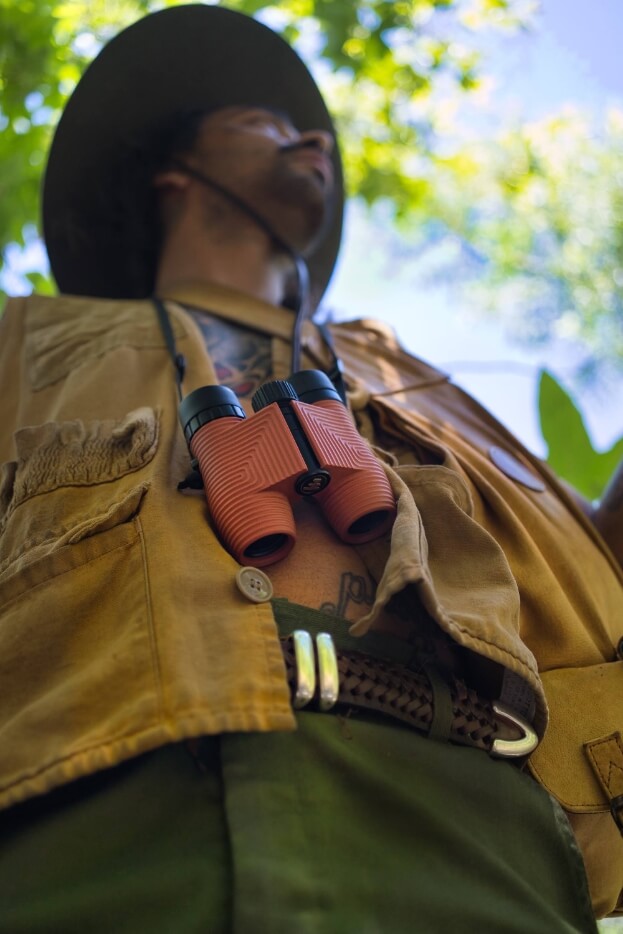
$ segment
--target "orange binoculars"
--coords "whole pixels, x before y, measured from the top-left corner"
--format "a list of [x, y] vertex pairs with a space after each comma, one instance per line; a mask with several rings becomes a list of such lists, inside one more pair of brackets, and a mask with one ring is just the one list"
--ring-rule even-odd
[[315, 369], [294, 373], [287, 381], [275, 380], [260, 387], [252, 397], [253, 416], [247, 418], [234, 392], [223, 385], [205, 386], [190, 393], [180, 404], [179, 416], [189, 448], [203, 480], [210, 512], [220, 537], [231, 554], [243, 565], [265, 566], [283, 559], [295, 545], [296, 533], [292, 504], [300, 497], [314, 497], [328, 523], [343, 541], [357, 545], [379, 537], [391, 527], [396, 514], [395, 500], [386, 475], [365, 441], [360, 437], [345, 405], [326, 374]]

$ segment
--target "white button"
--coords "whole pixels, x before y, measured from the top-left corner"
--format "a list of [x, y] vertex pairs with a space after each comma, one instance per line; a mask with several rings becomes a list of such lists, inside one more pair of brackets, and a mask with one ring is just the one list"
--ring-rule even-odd
[[541, 479], [507, 451], [496, 446], [489, 447], [489, 455], [494, 464], [504, 473], [512, 479], [537, 492], [542, 492], [546, 489], [545, 485]]
[[254, 602], [261, 603], [269, 601], [272, 597], [273, 593], [273, 588], [270, 580], [264, 572], [253, 567], [241, 567], [236, 574], [236, 583], [241, 593], [250, 600]]

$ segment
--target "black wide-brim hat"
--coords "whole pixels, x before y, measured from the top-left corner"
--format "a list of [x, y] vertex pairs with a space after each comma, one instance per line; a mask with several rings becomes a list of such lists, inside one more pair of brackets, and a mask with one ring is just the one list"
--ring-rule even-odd
[[[132, 158], [148, 164], [149, 148], [159, 128], [168, 126], [177, 114], [232, 105], [263, 106], [286, 112], [298, 130], [323, 129], [335, 134], [333, 123], [312, 76], [298, 56], [282, 38], [258, 21], [226, 8], [196, 4], [173, 7], [154, 13], [130, 26], [108, 43], [87, 69], [66, 106], [55, 133], [46, 170], [43, 195], [43, 230], [52, 271], [60, 292], [112, 298], [143, 298], [152, 293], [154, 268], [136, 274], [137, 261], [127, 237], [123, 235], [125, 210], [136, 210], [126, 193], [127, 205], [118, 205], [120, 179]], [[313, 296], [317, 303], [329, 282], [339, 250], [343, 208], [343, 182], [337, 140], [332, 156], [335, 170], [336, 196], [332, 219], [324, 237], [307, 259]]]

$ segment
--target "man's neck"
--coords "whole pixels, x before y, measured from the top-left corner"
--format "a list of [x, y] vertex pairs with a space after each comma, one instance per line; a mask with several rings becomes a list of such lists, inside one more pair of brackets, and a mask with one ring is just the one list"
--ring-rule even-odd
[[176, 231], [166, 240], [159, 261], [156, 282], [156, 294], [161, 295], [173, 292], [180, 284], [188, 282], [220, 285], [229, 287], [277, 306], [283, 302], [290, 262], [286, 257], [274, 255], [274, 250], [263, 233], [252, 230], [238, 230], [236, 236], [228, 236], [227, 231], [220, 230], [213, 236], [206, 235], [205, 230], [187, 230]]

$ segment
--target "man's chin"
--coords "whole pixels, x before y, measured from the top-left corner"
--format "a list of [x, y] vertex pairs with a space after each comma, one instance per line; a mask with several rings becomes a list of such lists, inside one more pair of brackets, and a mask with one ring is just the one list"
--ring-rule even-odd
[[305, 258], [313, 254], [322, 242], [330, 228], [332, 216], [332, 212], [325, 203], [317, 203], [313, 205], [308, 204], [303, 219], [297, 211], [297, 216], [293, 218], [286, 231], [284, 224], [284, 239], [294, 251]]
[[329, 226], [329, 225], [326, 221], [313, 237], [310, 237], [306, 243], [302, 245], [299, 251], [301, 256], [306, 259], [313, 255], [322, 242]]
[[308, 171], [304, 173], [291, 173], [287, 180], [281, 178], [277, 196], [282, 208], [280, 217], [275, 216], [275, 232], [295, 251], [306, 258], [318, 247], [328, 230], [332, 219], [334, 198], [332, 191], [327, 193], [325, 186]]

